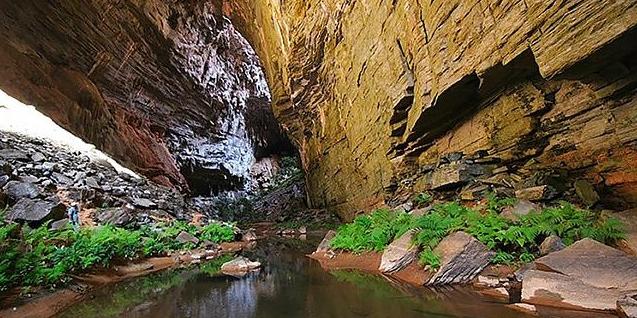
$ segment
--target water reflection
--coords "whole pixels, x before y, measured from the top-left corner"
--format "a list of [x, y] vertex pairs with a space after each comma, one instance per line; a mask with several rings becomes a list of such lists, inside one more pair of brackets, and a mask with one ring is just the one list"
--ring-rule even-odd
[[[347, 317], [423, 317], [427, 318], [448, 317], [516, 318], [525, 316], [502, 305], [486, 301], [470, 291], [451, 289], [438, 291], [393, 284], [383, 277], [348, 271], [325, 272], [318, 263], [304, 257], [317, 243], [308, 244], [297, 240], [286, 240], [272, 239], [263, 242], [248, 256], [265, 264], [264, 268], [241, 279], [226, 277], [215, 277], [193, 270], [160, 274], [157, 286], [148, 281], [143, 288], [137, 281], [124, 284], [103, 292], [94, 299], [72, 308], [63, 317], [138, 317], [142, 318], [169, 317], [316, 317], [320, 318]], [[133, 295], [131, 291], [140, 292]]]

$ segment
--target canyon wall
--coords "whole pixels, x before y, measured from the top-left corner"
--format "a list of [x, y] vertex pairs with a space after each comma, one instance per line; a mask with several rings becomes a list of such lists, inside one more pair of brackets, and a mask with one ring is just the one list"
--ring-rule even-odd
[[457, 152], [494, 158], [524, 178], [539, 170], [558, 169], [565, 172], [570, 180], [583, 179], [593, 184], [609, 207], [624, 207], [637, 205], [637, 30], [637, 1], [473, 0], [402, 0], [380, 1], [332, 0], [223, 0], [223, 11], [250, 42], [260, 56], [271, 88], [274, 114], [299, 147], [305, 169], [310, 200], [313, 205], [333, 208], [347, 219], [356, 213], [387, 202], [403, 193], [431, 189], [432, 171], [446, 155]]
[[265, 156], [289, 143], [280, 130], [270, 109], [270, 96], [259, 61], [249, 44], [219, 12], [217, 6], [206, 1], [136, 0], [45, 1], [29, 0], [25, 1], [1, 1], [0, 6], [0, 88], [23, 102], [34, 105], [60, 125], [159, 183], [191, 189], [195, 194], [203, 194], [242, 186], [256, 157]]

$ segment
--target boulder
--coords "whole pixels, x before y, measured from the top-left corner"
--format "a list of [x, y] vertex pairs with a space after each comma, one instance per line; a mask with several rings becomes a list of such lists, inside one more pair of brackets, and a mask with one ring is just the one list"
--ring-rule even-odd
[[46, 162], [42, 164], [42, 169], [46, 171], [52, 172], [53, 171], [59, 171], [60, 169], [59, 165], [55, 163], [47, 162]]
[[133, 210], [127, 209], [124, 207], [116, 207], [114, 208], [98, 209], [95, 213], [97, 219], [100, 224], [111, 224], [117, 226], [124, 226], [130, 223], [132, 220], [131, 213], [132, 215]]
[[157, 207], [157, 204], [151, 200], [144, 198], [133, 198], [132, 200], [132, 204], [137, 207], [148, 209]]
[[499, 278], [497, 277], [485, 276], [481, 275], [477, 277], [477, 281], [475, 283], [476, 286], [483, 287], [496, 288], [502, 286], [502, 283], [501, 283]]
[[325, 253], [330, 250], [330, 245], [331, 241], [336, 235], [336, 231], [332, 230], [331, 230], [326, 233], [326, 234], [323, 239], [318, 246], [315, 252], [313, 253]]
[[452, 234], [443, 239], [434, 250], [434, 253], [441, 256], [441, 265], [439, 269], [430, 279], [427, 284], [430, 285], [455, 284], [467, 283], [482, 271], [489, 263], [495, 253], [489, 250], [486, 246], [467, 233], [459, 231]]
[[35, 185], [31, 183], [16, 181], [9, 181], [4, 187], [4, 191], [8, 196], [14, 200], [18, 200], [22, 198], [26, 198], [33, 199], [39, 196], [40, 192], [39, 188]]
[[600, 197], [593, 186], [588, 182], [584, 180], [578, 180], [574, 183], [574, 187], [577, 195], [586, 206], [592, 206], [597, 203], [600, 199]]
[[176, 238], [177, 241], [182, 244], [189, 243], [197, 244], [199, 241], [199, 239], [187, 232], [183, 231], [179, 233], [179, 234]]
[[433, 206], [434, 205], [423, 208], [415, 209], [409, 212], [409, 214], [415, 217], [419, 217], [423, 216], [427, 214], [433, 209]]
[[392, 273], [401, 270], [415, 260], [418, 250], [418, 246], [413, 243], [413, 237], [417, 232], [414, 230], [410, 230], [394, 241], [386, 248], [382, 256], [379, 270], [384, 273]]
[[20, 177], [20, 181], [21, 181], [25, 183], [30, 183], [34, 184], [38, 182], [39, 180], [40, 179], [32, 175], [25, 175]]
[[539, 211], [540, 207], [538, 205], [531, 202], [527, 200], [518, 200], [515, 205], [508, 207], [504, 208], [501, 214], [502, 216], [513, 221], [517, 221], [520, 217], [528, 214], [534, 211]]
[[306, 234], [307, 234], [307, 227], [305, 226], [301, 226], [298, 230], [299, 234], [303, 235]]
[[91, 177], [88, 177], [84, 179], [84, 182], [86, 185], [87, 186], [94, 189], [101, 189], [101, 187], [98, 182], [97, 182], [95, 178]]
[[553, 252], [559, 251], [565, 248], [566, 247], [559, 236], [555, 235], [550, 235], [552, 236], [547, 237], [541, 244], [539, 248], [540, 250], [540, 254], [543, 256]]
[[0, 209], [4, 209], [8, 204], [8, 199], [9, 199], [8, 195], [5, 194], [1, 188], [0, 191]]
[[35, 162], [41, 162], [45, 160], [46, 159], [44, 155], [42, 153], [36, 152], [31, 155], [31, 159]]
[[536, 267], [540, 270], [556, 272], [581, 280], [585, 283], [595, 287], [622, 290], [637, 290], [637, 258], [632, 257], [621, 251], [591, 239], [587, 238], [577, 242], [570, 246], [560, 251], [552, 253], [540, 258], [535, 261]]
[[221, 272], [227, 275], [235, 276], [236, 277], [240, 277], [245, 276], [249, 272], [253, 270], [257, 269], [261, 267], [261, 263], [259, 262], [250, 261], [248, 258], [242, 257], [238, 257], [225, 263], [221, 266]]
[[470, 180], [472, 176], [469, 170], [467, 165], [458, 163], [454, 163], [447, 165], [445, 165], [433, 171], [431, 175], [431, 189], [436, 190], [464, 184]]
[[620, 317], [631, 318], [637, 318], [637, 291], [629, 294], [623, 295], [617, 300], [617, 311]]
[[409, 212], [413, 210], [414, 206], [415, 205], [411, 202], [407, 202], [398, 206], [393, 210], [398, 213], [403, 212]]
[[40, 199], [21, 198], [15, 205], [10, 208], [5, 217], [7, 220], [27, 222], [43, 222], [51, 220], [59, 220], [65, 218], [65, 213], [66, 209], [65, 205], [60, 203], [57, 199], [53, 198], [44, 200]]
[[0, 176], [7, 175], [7, 176], [12, 174], [13, 170], [13, 166], [10, 163], [0, 159]]
[[621, 294], [618, 290], [602, 288], [589, 285], [578, 279], [565, 275], [559, 273], [534, 270], [530, 270], [525, 273], [522, 288], [521, 300], [526, 303], [548, 306], [568, 308], [582, 310], [597, 310], [614, 311], [616, 308], [616, 301]]
[[537, 186], [523, 189], [515, 191], [515, 196], [519, 199], [523, 200], [536, 201], [549, 200], [553, 198], [557, 195], [557, 191], [551, 186], [547, 185], [540, 185], [542, 186]]
[[62, 174], [57, 172], [53, 172], [51, 175], [51, 179], [58, 185], [69, 186], [73, 184], [73, 180], [70, 178]]
[[637, 290], [637, 259], [629, 256], [623, 252], [590, 239], [583, 239], [560, 251], [554, 252], [538, 259], [534, 263], [536, 269], [530, 270], [524, 274], [522, 282], [522, 300], [528, 303], [591, 310], [615, 310], [619, 297], [630, 291]]

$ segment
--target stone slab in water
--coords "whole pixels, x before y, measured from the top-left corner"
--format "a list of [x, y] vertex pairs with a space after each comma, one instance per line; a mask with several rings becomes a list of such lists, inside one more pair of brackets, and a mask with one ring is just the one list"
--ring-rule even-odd
[[632, 257], [621, 251], [613, 248], [591, 239], [587, 238], [579, 241], [568, 247], [560, 251], [554, 252], [535, 261], [536, 267], [540, 270], [556, 272], [578, 279], [587, 284], [595, 287], [604, 288], [626, 290], [637, 290], [637, 258]]
[[452, 234], [443, 239], [434, 250], [437, 255], [441, 255], [441, 265], [439, 269], [427, 283], [429, 285], [437, 285], [467, 283], [481, 272], [489, 263], [494, 254], [494, 252], [488, 250], [486, 246], [467, 233], [459, 231]]
[[592, 286], [587, 284], [576, 278], [558, 273], [535, 270], [531, 270], [525, 273], [524, 277], [521, 297], [523, 302], [533, 304], [577, 309], [615, 311], [616, 305], [616, 301], [621, 296], [621, 292], [615, 289], [610, 289]]
[[245, 257], [238, 257], [225, 263], [221, 266], [221, 270], [224, 274], [238, 277], [242, 277], [250, 271], [257, 269], [262, 266], [260, 262], [251, 261]]
[[414, 230], [410, 230], [394, 241], [387, 247], [383, 253], [379, 270], [384, 273], [392, 273], [400, 270], [416, 259], [416, 255], [419, 247], [413, 243], [413, 238], [416, 233]]
[[534, 262], [536, 269], [527, 271], [523, 276], [522, 293], [522, 300], [528, 303], [582, 309], [615, 311], [618, 299], [625, 294], [631, 291], [637, 290], [637, 258], [632, 257], [621, 251], [588, 238], [579, 241], [564, 249], [540, 258]]
[[336, 235], [336, 231], [332, 230], [331, 230], [326, 233], [326, 234], [322, 241], [321, 241], [319, 245], [314, 253], [324, 253], [330, 250], [330, 245], [331, 241]]

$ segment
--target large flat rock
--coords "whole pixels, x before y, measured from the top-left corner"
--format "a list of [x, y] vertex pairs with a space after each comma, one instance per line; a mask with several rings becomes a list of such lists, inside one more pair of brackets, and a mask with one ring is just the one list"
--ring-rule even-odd
[[522, 301], [535, 304], [590, 310], [616, 311], [618, 300], [626, 294], [637, 289], [637, 259], [621, 251], [605, 245], [591, 239], [583, 239], [564, 249], [547, 255], [535, 261], [535, 268], [526, 272], [523, 277], [522, 292]]
[[616, 302], [622, 294], [621, 290], [596, 287], [587, 284], [579, 279], [558, 273], [534, 270], [529, 270], [524, 277], [521, 297], [523, 302], [538, 305], [552, 306], [576, 309], [613, 311], [616, 307]]
[[441, 265], [439, 269], [426, 284], [433, 285], [452, 284], [467, 283], [483, 270], [489, 263], [494, 254], [483, 244], [470, 235], [464, 232], [455, 232], [442, 240], [433, 252], [441, 256]]
[[563, 250], [549, 254], [535, 261], [536, 267], [540, 270], [555, 272], [580, 280], [584, 283], [599, 288], [608, 288], [624, 290], [637, 289], [637, 258], [632, 257], [621, 251], [608, 246], [591, 239], [583, 239]]

